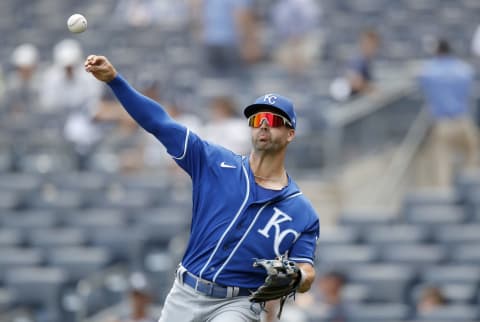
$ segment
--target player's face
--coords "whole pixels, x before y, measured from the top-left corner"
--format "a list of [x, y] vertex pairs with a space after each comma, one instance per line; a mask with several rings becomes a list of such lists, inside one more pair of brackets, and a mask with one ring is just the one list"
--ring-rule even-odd
[[270, 115], [261, 113], [256, 113], [264, 119], [249, 120], [249, 124], [251, 128], [252, 141], [253, 149], [256, 151], [270, 152], [274, 153], [285, 149], [289, 142], [293, 140], [295, 134], [295, 130], [289, 127], [287, 123], [280, 119], [275, 119]]

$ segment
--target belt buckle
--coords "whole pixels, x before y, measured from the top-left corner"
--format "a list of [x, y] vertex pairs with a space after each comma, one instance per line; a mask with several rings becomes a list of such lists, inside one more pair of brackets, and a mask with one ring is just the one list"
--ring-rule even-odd
[[[201, 281], [199, 277], [196, 278], [195, 287], [195, 291], [206, 294], [208, 296], [212, 296], [213, 294], [214, 286], [213, 282], [205, 281], [206, 282]], [[200, 283], [208, 286], [208, 290], [204, 292], [200, 292], [198, 289], [198, 287]]]

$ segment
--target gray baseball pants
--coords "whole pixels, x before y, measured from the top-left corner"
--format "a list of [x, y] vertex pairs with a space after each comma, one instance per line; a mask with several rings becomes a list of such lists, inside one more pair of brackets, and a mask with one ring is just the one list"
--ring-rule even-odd
[[207, 296], [196, 291], [188, 285], [184, 284], [178, 273], [177, 277], [165, 301], [159, 322], [250, 322], [260, 322], [261, 310], [259, 303], [252, 306], [247, 296], [240, 296], [225, 298], [216, 298]]

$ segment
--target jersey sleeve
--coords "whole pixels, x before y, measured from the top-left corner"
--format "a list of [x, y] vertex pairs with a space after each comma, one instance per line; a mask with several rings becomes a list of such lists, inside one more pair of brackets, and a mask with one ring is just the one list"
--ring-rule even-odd
[[317, 218], [300, 236], [296, 241], [292, 247], [289, 258], [290, 259], [296, 262], [300, 262], [309, 263], [314, 265], [316, 247], [319, 236], [319, 221]]

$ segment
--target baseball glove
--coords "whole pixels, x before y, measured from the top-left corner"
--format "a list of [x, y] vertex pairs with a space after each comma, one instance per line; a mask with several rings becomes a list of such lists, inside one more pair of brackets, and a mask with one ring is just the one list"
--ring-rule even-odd
[[252, 266], [257, 267], [262, 267], [266, 270], [267, 274], [264, 284], [259, 287], [256, 291], [251, 294], [250, 301], [256, 303], [260, 303], [264, 306], [265, 302], [276, 299], [280, 299], [280, 308], [277, 316], [280, 318], [284, 304], [287, 298], [295, 295], [298, 286], [301, 279], [301, 272], [296, 263], [282, 256], [282, 257], [271, 260], [263, 259], [256, 259]]

